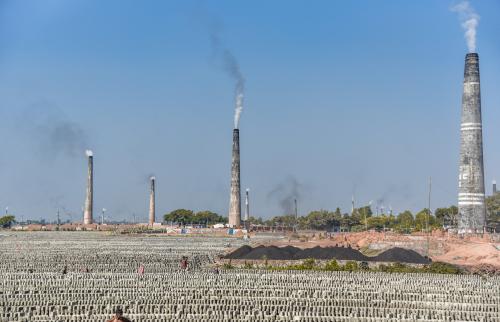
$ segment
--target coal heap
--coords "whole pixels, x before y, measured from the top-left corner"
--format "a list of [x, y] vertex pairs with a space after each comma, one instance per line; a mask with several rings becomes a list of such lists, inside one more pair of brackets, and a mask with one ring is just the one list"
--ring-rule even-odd
[[274, 246], [258, 246], [248, 253], [243, 256], [239, 258], [234, 259], [262, 259], [264, 258], [276, 260], [286, 260], [293, 259], [295, 251], [299, 251], [301, 250], [292, 246], [293, 250], [289, 248], [281, 248]]
[[348, 260], [365, 261], [369, 259], [360, 252], [351, 248], [335, 247], [321, 247], [317, 246], [315, 247], [302, 250], [296, 253], [293, 259], [305, 259], [309, 258], [320, 259], [327, 259]]
[[241, 258], [249, 253], [253, 250], [253, 248], [247, 245], [244, 245], [228, 255], [224, 258], [233, 259]]
[[323, 260], [329, 260], [333, 259], [342, 260], [365, 261], [388, 262], [394, 262], [420, 264], [426, 264], [431, 263], [429, 259], [420, 255], [415, 251], [397, 247], [388, 250], [376, 256], [372, 257], [366, 256], [359, 251], [351, 248], [339, 247], [323, 247], [317, 246], [313, 248], [302, 249], [291, 246], [280, 247], [274, 246], [260, 246], [253, 248], [246, 245], [237, 249], [233, 252], [225, 256], [226, 259], [237, 259], [258, 260], [262, 259], [277, 260], [298, 260], [311, 258]]
[[431, 261], [426, 257], [421, 256], [420, 254], [412, 250], [397, 247], [384, 251], [384, 252], [372, 258], [372, 261], [389, 262], [413, 263], [416, 264], [427, 264]]

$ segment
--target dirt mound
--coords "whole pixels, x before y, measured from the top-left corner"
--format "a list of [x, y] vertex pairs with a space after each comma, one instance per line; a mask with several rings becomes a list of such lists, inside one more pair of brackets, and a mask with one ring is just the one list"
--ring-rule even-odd
[[337, 247], [317, 247], [302, 249], [291, 246], [280, 247], [274, 246], [259, 246], [254, 248], [245, 245], [239, 248], [225, 257], [227, 259], [239, 259], [258, 260], [262, 259], [277, 260], [298, 260], [310, 258], [328, 260], [332, 259], [343, 260], [365, 261], [388, 262], [394, 262], [420, 264], [426, 264], [431, 263], [429, 259], [412, 250], [397, 247], [388, 250], [376, 256], [372, 257], [366, 256], [359, 251], [351, 248]]
[[409, 263], [420, 264], [426, 264], [431, 263], [429, 259], [412, 250], [396, 247], [383, 252], [376, 256], [369, 259], [370, 261], [391, 262]]
[[295, 254], [294, 259], [305, 259], [309, 258], [320, 259], [326, 259], [349, 260], [364, 261], [368, 258], [358, 251], [351, 248], [335, 247], [321, 247], [317, 246], [317, 247], [305, 249]]
[[[293, 259], [294, 254], [295, 250], [290, 250], [290, 248], [287, 249], [274, 246], [267, 246], [269, 247], [262, 246], [258, 246], [251, 251], [245, 255], [239, 258], [234, 259], [261, 259], [265, 258], [275, 260], [288, 260]], [[293, 248], [295, 247], [290, 247]]]
[[228, 255], [224, 258], [233, 259], [237, 259], [242, 257], [246, 255], [252, 251], [253, 249], [253, 248], [247, 245], [244, 245]]
[[285, 246], [280, 249], [294, 255], [302, 251], [301, 249], [296, 247], [290, 246]]

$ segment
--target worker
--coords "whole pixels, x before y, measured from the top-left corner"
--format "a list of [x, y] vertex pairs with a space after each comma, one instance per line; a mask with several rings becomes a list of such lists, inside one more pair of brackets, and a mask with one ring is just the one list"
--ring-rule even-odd
[[109, 322], [116, 322], [120, 321], [125, 322], [133, 322], [127, 318], [123, 316], [123, 312], [119, 307], [117, 310], [116, 308], [115, 315], [109, 320], [106, 321]]
[[186, 256], [183, 256], [181, 260], [180, 265], [182, 270], [186, 270], [187, 272], [188, 268], [188, 261]]
[[141, 276], [143, 276], [145, 271], [145, 268], [143, 264], [141, 263], [138, 269], [137, 273]]

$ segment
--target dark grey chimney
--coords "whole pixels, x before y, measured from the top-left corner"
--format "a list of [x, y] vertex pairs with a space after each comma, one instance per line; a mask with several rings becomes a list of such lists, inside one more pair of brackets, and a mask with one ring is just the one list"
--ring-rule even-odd
[[89, 151], [88, 156], [88, 171], [87, 186], [85, 203], [84, 210], [84, 224], [88, 225], [93, 223], [93, 156]]
[[149, 225], [152, 226], [154, 225], [155, 221], [155, 177], [151, 177], [150, 180], [150, 196], [149, 215]]
[[241, 224], [241, 203], [240, 180], [240, 155], [239, 134], [239, 130], [234, 128], [233, 133], [232, 160], [231, 177], [231, 190], [230, 195], [229, 216], [229, 226], [239, 228]]
[[477, 53], [467, 53], [465, 60], [465, 67], [463, 89], [461, 123], [461, 143], [459, 173], [459, 189], [458, 200], [459, 212], [458, 229], [460, 233], [483, 233], [485, 226], [485, 193], [483, 159], [482, 125], [481, 110], [480, 79], [479, 68], [479, 58]]

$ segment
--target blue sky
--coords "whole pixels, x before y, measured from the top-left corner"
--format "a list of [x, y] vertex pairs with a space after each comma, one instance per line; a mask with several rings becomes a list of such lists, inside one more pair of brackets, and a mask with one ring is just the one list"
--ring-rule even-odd
[[[320, 208], [349, 210], [353, 191], [358, 204], [377, 203], [396, 212], [406, 209], [415, 211], [426, 206], [429, 175], [433, 179], [432, 207], [455, 204], [457, 191], [461, 87], [466, 44], [457, 14], [450, 12], [453, 1], [133, 1], [115, 0], [55, 1], [0, 1], [0, 151], [0, 206], [25, 219], [55, 218], [56, 209], [64, 207], [78, 220], [84, 199], [86, 172], [85, 147], [95, 151], [95, 213], [105, 206], [112, 219], [147, 217], [147, 177], [154, 172], [157, 178], [157, 213], [162, 214], [177, 208], [209, 209], [225, 215], [228, 208], [234, 92], [234, 81], [224, 72], [220, 60], [211, 47], [210, 34], [215, 31], [237, 59], [246, 80], [245, 107], [241, 118], [242, 188], [251, 188], [251, 214], [265, 218], [282, 213], [280, 202], [298, 182], [300, 214]], [[500, 152], [497, 141], [500, 136], [500, 41], [500, 2], [493, 0], [471, 1], [480, 18], [477, 41], [481, 64], [485, 167], [487, 192], [491, 192], [491, 180], [500, 178]], [[54, 127], [71, 130], [54, 133]]]

